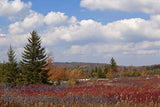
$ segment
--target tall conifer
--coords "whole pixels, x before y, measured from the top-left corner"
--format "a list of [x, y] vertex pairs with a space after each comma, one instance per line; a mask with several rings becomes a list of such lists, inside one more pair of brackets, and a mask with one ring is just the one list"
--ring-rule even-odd
[[112, 64], [110, 66], [113, 71], [116, 72], [117, 72], [117, 67], [116, 62], [112, 56], [110, 63]]
[[11, 84], [15, 85], [19, 82], [18, 81], [19, 76], [18, 78], [19, 73], [18, 66], [15, 56], [15, 54], [14, 50], [13, 50], [11, 45], [10, 44], [10, 48], [9, 48], [7, 53], [8, 57], [8, 62], [4, 64], [5, 68], [4, 66], [5, 69], [4, 72], [5, 70], [4, 75], [4, 82], [7, 84]]
[[47, 76], [48, 70], [44, 69], [47, 65], [46, 63], [47, 59], [46, 53], [45, 52], [45, 48], [41, 47], [41, 40], [39, 35], [34, 31], [33, 31], [29, 34], [31, 34], [31, 37], [28, 38], [28, 42], [24, 48], [25, 49], [23, 53], [22, 54], [22, 60], [21, 62], [23, 74], [23, 78], [24, 84], [38, 84], [47, 83], [48, 74]]

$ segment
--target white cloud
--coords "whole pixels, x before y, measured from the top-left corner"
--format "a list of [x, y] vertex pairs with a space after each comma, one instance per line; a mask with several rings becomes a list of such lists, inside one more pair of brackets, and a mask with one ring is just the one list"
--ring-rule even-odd
[[4, 34], [0, 34], [0, 37], [4, 37], [6, 35]]
[[57, 13], [53, 12], [49, 12], [45, 17], [44, 22], [45, 20], [46, 24], [50, 25], [51, 24], [58, 25], [63, 23], [67, 21], [68, 17], [69, 16], [65, 16], [64, 13], [58, 12]]
[[111, 9], [116, 10], [127, 11], [131, 12], [129, 11], [139, 11], [150, 14], [155, 14], [160, 13], [159, 9], [160, 5], [160, 1], [158, 0], [81, 0], [80, 6], [81, 5], [83, 7], [90, 8], [88, 9], [94, 10], [98, 9], [100, 10]]
[[25, 17], [23, 21], [19, 22], [15, 22], [15, 23], [9, 25], [9, 32], [12, 34], [23, 33], [27, 31], [35, 29], [40, 27], [43, 26], [44, 22], [44, 16], [41, 14], [31, 11], [30, 10], [30, 14], [26, 17]]
[[85, 54], [93, 56], [92, 55], [94, 54], [96, 56], [101, 56], [101, 54], [104, 58], [106, 54], [107, 55], [114, 55], [112, 54], [121, 55], [125, 55], [129, 54], [133, 55], [131, 54], [138, 55], [152, 55], [150, 54], [159, 55], [160, 53], [159, 49], [160, 45], [160, 41], [153, 41], [155, 42], [147, 41], [143, 41], [145, 42], [133, 43], [128, 43], [112, 44], [103, 43], [105, 44], [93, 44], [95, 43], [84, 45], [72, 45], [66, 52], [65, 50], [65, 54], [70, 55], [70, 56], [73, 55], [85, 55]]
[[28, 2], [27, 4], [23, 2], [20, 0], [15, 0], [11, 1], [5, 0], [0, 0], [0, 16], [12, 16], [17, 14], [25, 10], [25, 9], [29, 9], [31, 6], [32, 5], [31, 2]]
[[98, 38], [100, 33], [102, 32], [100, 31], [102, 26], [101, 24], [96, 22], [92, 20], [81, 20], [83, 21], [73, 23], [67, 26], [62, 26], [53, 28], [49, 31], [47, 31], [47, 35], [46, 36], [46, 32], [43, 34], [41, 35], [45, 35], [45, 38], [47, 38], [48, 42], [47, 41], [48, 44], [52, 43], [53, 39], [54, 41], [57, 40], [55, 41], [62, 40], [68, 42], [72, 42], [76, 41], [87, 40], [91, 38], [97, 37]]
[[[78, 21], [77, 20], [76, 18], [72, 16], [71, 18], [68, 18], [68, 16], [65, 16], [64, 13], [56, 12], [58, 13], [52, 12], [50, 12], [45, 16], [39, 13], [35, 12], [31, 10], [30, 9], [30, 13], [29, 15], [25, 17], [23, 21], [18, 21], [14, 23], [9, 25], [9, 31], [11, 34], [24, 33], [28, 32], [28, 31], [42, 27], [43, 27], [44, 23], [46, 23], [48, 28], [49, 28], [49, 25], [50, 27], [52, 29], [54, 27], [59, 27], [65, 25], [69, 25], [74, 24]], [[52, 25], [54, 26], [50, 26], [50, 25]]]
[[[153, 15], [150, 20], [146, 20], [139, 18], [126, 19], [113, 22], [104, 25], [99, 22], [90, 19], [88, 20], [83, 20], [79, 21], [74, 17], [69, 18], [62, 13], [55, 13], [51, 12], [44, 16], [35, 12], [31, 12], [31, 14], [25, 18], [22, 22], [17, 22], [9, 26], [10, 36], [14, 34], [21, 33], [23, 34], [25, 30], [32, 30], [32, 28], [34, 28], [43, 27], [45, 22], [47, 24], [45, 25], [47, 30], [41, 30], [40, 34], [42, 38], [42, 43], [47, 46], [51, 47], [54, 46], [54, 47], [61, 46], [67, 46], [68, 48], [65, 47], [61, 50], [63, 50], [68, 54], [74, 54], [89, 55], [94, 53], [94, 56], [98, 56], [100, 55], [106, 57], [106, 55], [109, 55], [119, 53], [122, 55], [137, 54], [137, 55], [150, 54], [157, 53], [156, 49], [157, 50], [160, 45], [160, 38], [159, 33], [160, 35], [160, 30], [159, 15]], [[12, 43], [18, 44], [18, 46], [22, 45], [27, 40], [24, 40], [24, 35], [22, 36], [18, 35], [12, 37]], [[60, 16], [58, 14], [62, 15], [64, 19], [57, 23], [57, 27], [56, 25], [56, 21], [51, 18], [53, 14], [58, 17]], [[51, 14], [50, 19], [52, 19], [48, 22], [45, 21], [48, 19], [44, 19], [50, 14]], [[5, 44], [7, 42], [11, 42], [9, 38], [9, 41], [3, 40], [2, 39], [2, 44]], [[15, 37], [18, 39], [13, 39], [13, 37]], [[55, 26], [49, 26], [53, 24]]]
[[27, 37], [31, 35], [28, 33], [24, 33], [26, 34], [14, 35], [8, 34], [4, 34], [5, 36], [1, 38], [0, 39], [0, 46], [3, 47], [9, 46], [9, 44], [13, 45], [15, 47], [23, 47], [23, 46], [27, 40]]
[[158, 53], [159, 55], [159, 51], [157, 50], [139, 50], [135, 53], [140, 54], [145, 54], [143, 55], [150, 54], [154, 54]]
[[93, 47], [89, 47], [89, 45], [82, 46], [76, 45], [72, 45], [74, 46], [71, 46], [70, 50], [69, 48], [68, 54], [83, 54], [90, 53], [90, 52], [92, 48]]
[[54, 12], [52, 11], [48, 13], [45, 17], [44, 22], [48, 25], [57, 26], [55, 27], [59, 26], [71, 24], [73, 24], [77, 22], [77, 19], [73, 16], [70, 18], [63, 13], [59, 12]]
[[84, 20], [74, 23], [71, 24], [67, 26], [63, 26], [53, 27], [47, 31], [41, 34], [44, 35], [45, 35], [44, 39], [49, 41], [45, 44], [51, 45], [54, 43], [51, 41], [62, 41], [62, 40], [69, 43], [69, 42], [88, 43], [108, 42], [109, 43], [120, 42], [118, 43], [129, 42], [141, 42], [149, 40], [155, 40], [160, 39], [160, 35], [159, 37], [160, 31], [160, 23], [158, 23], [159, 19], [158, 20], [159, 15], [157, 15], [151, 17], [151, 20], [145, 20], [140, 18], [126, 19], [117, 21], [103, 25], [100, 23], [90, 19], [91, 20]]
[[[82, 20], [82, 21], [74, 23], [75, 24], [71, 24], [68, 26], [64, 26], [56, 27], [55, 29], [51, 28], [53, 29], [47, 32], [48, 36], [45, 34], [44, 34], [48, 40], [49, 41], [53, 41], [53, 39], [56, 40], [63, 40], [67, 42], [83, 41], [87, 41], [85, 40], [92, 42], [97, 39], [98, 41], [98, 39], [103, 40], [103, 39], [106, 40], [119, 39], [117, 40], [121, 39], [121, 36], [123, 36], [116, 33], [112, 33], [112, 29], [108, 29], [107, 25], [103, 25], [100, 23], [93, 20]], [[53, 42], [49, 42], [47, 43], [51, 43]]]

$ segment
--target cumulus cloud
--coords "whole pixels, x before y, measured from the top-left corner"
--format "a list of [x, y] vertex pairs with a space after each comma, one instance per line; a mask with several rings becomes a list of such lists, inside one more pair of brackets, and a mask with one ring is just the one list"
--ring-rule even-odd
[[151, 20], [146, 20], [139, 18], [126, 19], [117, 21], [104, 25], [100, 23], [90, 19], [88, 20], [82, 20], [73, 24], [71, 24], [67, 26], [63, 26], [55, 27], [41, 34], [44, 35], [45, 41], [47, 40], [48, 45], [52, 45], [53, 42], [51, 41], [64, 41], [70, 43], [81, 43], [85, 44], [90, 43], [97, 43], [102, 42], [100, 43], [108, 42], [106, 43], [127, 42], [141, 42], [149, 40], [155, 40], [160, 39], [160, 35], [159, 37], [160, 31], [159, 27], [160, 29], [159, 18], [158, 20], [159, 15], [156, 15], [151, 17]]
[[23, 33], [30, 30], [37, 28], [42, 26], [44, 22], [43, 19], [44, 21], [44, 16], [43, 15], [36, 12], [30, 11], [30, 14], [26, 17], [25, 17], [23, 21], [17, 22], [14, 23], [9, 25], [9, 32], [12, 34]]
[[17, 14], [25, 10], [25, 9], [29, 9], [31, 6], [32, 5], [31, 2], [25, 3], [20, 0], [15, 0], [11, 1], [5, 0], [0, 0], [0, 16], [12, 16]]
[[0, 33], [0, 37], [5, 37], [5, 34]]
[[[91, 19], [78, 21], [74, 16], [70, 18], [62, 13], [50, 12], [45, 16], [41, 14], [35, 12], [31, 12], [29, 16], [25, 17], [23, 21], [14, 23], [9, 26], [9, 30], [10, 34], [7, 35], [6, 38], [0, 38], [0, 46], [6, 46], [3, 44], [9, 43], [16, 44], [17, 49], [22, 51], [21, 47], [25, 44], [26, 40], [26, 36], [31, 35], [24, 32], [27, 30], [32, 30], [32, 28], [45, 27], [43, 26], [47, 27], [38, 33], [42, 38], [42, 44], [49, 48], [46, 49], [55, 51], [55, 55], [57, 55], [57, 59], [60, 60], [67, 59], [64, 61], [76, 61], [74, 60], [83, 61], [93, 61], [91, 58], [96, 57], [95, 61], [98, 60], [103, 60], [107, 57], [116, 56], [122, 55], [123, 57], [131, 55], [139, 56], [144, 55], [159, 55], [160, 39], [160, 18], [159, 20], [160, 15], [152, 15], [150, 20], [146, 20], [139, 18], [126, 19], [120, 20], [105, 24], [100, 23], [95, 21]], [[59, 21], [55, 21], [56, 18], [54, 17], [59, 17], [59, 14], [64, 20]], [[50, 17], [51, 18], [47, 20], [46, 17]], [[52, 16], [55, 19], [52, 20]], [[51, 16], [47, 15], [51, 14]]]
[[125, 55], [157, 55], [159, 54], [160, 40], [159, 34], [160, 30], [159, 23], [158, 24], [159, 19], [159, 15], [153, 15], [150, 20], [146, 20], [139, 18], [126, 19], [117, 21], [104, 25], [100, 23], [93, 20], [83, 20], [69, 26], [58, 27], [54, 29], [55, 30], [49, 32], [44, 36], [43, 36], [45, 41], [47, 41], [46, 45], [52, 46], [54, 43], [54, 46], [59, 43], [63, 44], [64, 42], [68, 42], [66, 43], [71, 45], [69, 49], [64, 49], [65, 55], [70, 57], [73, 56], [81, 56], [84, 58], [92, 57], [97, 56], [104, 58], [108, 55], [110, 56], [115, 55]]
[[[131, 54], [135, 54], [140, 55], [145, 54], [143, 55], [152, 54], [158, 55], [160, 53], [159, 49], [160, 45], [160, 41], [152, 41], [154, 42], [148, 41], [143, 41], [145, 42], [133, 43], [127, 43], [113, 44], [109, 44], [105, 43], [101, 44], [93, 44], [95, 43], [84, 45], [72, 45], [71, 48], [66, 51], [65, 50], [65, 54], [71, 55], [82, 54], [82, 55], [88, 53], [88, 55], [92, 55], [93, 53], [97, 55], [102, 55], [107, 54], [105, 55], [109, 54], [108, 55], [117, 53], [122, 55]], [[103, 57], [105, 57], [104, 55]]]
[[57, 26], [55, 27], [60, 26], [71, 24], [73, 24], [77, 22], [77, 19], [73, 16], [70, 18], [63, 13], [59, 12], [54, 12], [52, 11], [50, 12], [45, 16], [44, 21], [47, 25]]
[[44, 22], [45, 20], [46, 24], [51, 25], [49, 24], [54, 24], [55, 26], [63, 23], [67, 21], [68, 17], [69, 16], [65, 16], [64, 13], [59, 12], [55, 13], [57, 12], [49, 12], [45, 17]]
[[112, 29], [108, 29], [107, 25], [103, 25], [100, 23], [90, 19], [88, 20], [83, 20], [79, 22], [72, 24], [71, 24], [68, 26], [64, 26], [56, 27], [56, 28], [51, 30], [47, 32], [47, 36], [46, 33], [46, 31], [43, 35], [47, 38], [48, 44], [53, 43], [48, 41], [59, 40], [62, 40], [68, 42], [79, 42], [77, 41], [86, 42], [94, 42], [103, 40], [107, 41], [115, 39], [117, 40], [122, 39], [121, 35], [112, 33]]
[[23, 44], [24, 45], [26, 41], [28, 36], [30, 36], [30, 34], [29, 33], [25, 33], [23, 34], [17, 35], [19, 34], [15, 35], [9, 34], [4, 34], [5, 36], [1, 38], [0, 39], [0, 46], [3, 47], [9, 46], [11, 44], [15, 47], [17, 47], [18, 48], [22, 46], [23, 48]]
[[54, 12], [50, 12], [45, 16], [39, 13], [35, 12], [31, 10], [30, 9], [30, 13], [29, 15], [25, 17], [23, 21], [18, 21], [14, 23], [9, 25], [9, 32], [12, 34], [22, 33], [35, 29], [42, 27], [43, 27], [44, 24], [47, 24], [47, 26], [55, 27], [69, 25], [74, 23], [74, 25], [77, 21], [77, 20], [73, 15], [71, 18], [67, 18], [69, 17], [63, 14], [65, 13], [57, 12], [58, 13]]
[[138, 11], [143, 12], [149, 14], [158, 14], [160, 13], [159, 9], [160, 5], [160, 1], [158, 0], [81, 0], [80, 6], [81, 5], [83, 7], [90, 8], [88, 9], [94, 10], [98, 9], [101, 10], [105, 10], [107, 9], [118, 10], [131, 12], [129, 11]]

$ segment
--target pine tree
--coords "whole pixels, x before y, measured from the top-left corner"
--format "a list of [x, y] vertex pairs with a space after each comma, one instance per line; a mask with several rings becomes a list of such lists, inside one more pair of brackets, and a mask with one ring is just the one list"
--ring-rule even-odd
[[97, 74], [97, 78], [105, 78], [105, 75], [101, 68], [99, 66]]
[[31, 37], [28, 38], [28, 42], [24, 48], [24, 53], [22, 53], [22, 59], [21, 64], [23, 72], [23, 80], [24, 84], [37, 84], [48, 83], [47, 81], [48, 75], [49, 74], [47, 74], [49, 70], [45, 69], [43, 69], [47, 66], [46, 61], [47, 63], [47, 57], [45, 52], [45, 48], [42, 48], [41, 45], [41, 40], [39, 35], [34, 31], [33, 31], [29, 34], [31, 34]]
[[92, 69], [90, 75], [90, 77], [95, 77], [96, 75], [95, 76], [95, 71], [96, 70]]
[[104, 73], [107, 74], [109, 71], [110, 66], [109, 65], [105, 65], [104, 69]]
[[113, 57], [112, 56], [110, 63], [112, 64], [110, 66], [113, 71], [113, 72], [117, 72], [117, 66], [115, 61]]
[[7, 53], [8, 57], [8, 62], [4, 64], [5, 71], [4, 69], [5, 73], [4, 71], [4, 82], [8, 83], [6, 84], [11, 84], [16, 85], [18, 82], [19, 75], [19, 71], [17, 66], [18, 66], [15, 56], [15, 54], [14, 49], [13, 51], [11, 44], [10, 47]]
[[2, 82], [3, 76], [2, 64], [0, 62], [0, 82]]

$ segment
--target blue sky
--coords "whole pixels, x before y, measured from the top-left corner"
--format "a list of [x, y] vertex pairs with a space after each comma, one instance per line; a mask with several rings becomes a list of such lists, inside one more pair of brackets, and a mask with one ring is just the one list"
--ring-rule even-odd
[[[94, 11], [87, 9], [84, 7], [80, 6], [81, 0], [50, 0], [42, 1], [38, 0], [34, 0], [33, 2], [32, 0], [32, 5], [31, 9], [32, 9], [37, 12], [42, 13], [44, 15], [46, 15], [48, 12], [53, 11], [57, 12], [59, 11], [64, 13], [68, 16], [70, 17], [75, 15], [78, 20], [91, 19], [92, 19], [96, 21], [100, 21], [101, 23], [106, 24], [106, 23], [122, 19], [134, 18], [141, 17], [139, 18], [149, 19], [149, 15], [146, 14], [141, 12], [125, 12], [116, 10], [102, 10], [104, 11], [98, 10], [94, 10]], [[28, 0], [27, 0], [23, 0], [21, 1], [28, 2]]]
[[34, 28], [41, 37], [43, 46], [46, 47], [47, 52], [52, 51], [56, 62], [88, 62], [109, 63], [111, 58], [114, 57], [118, 65], [144, 65], [159, 64], [160, 52], [160, 13], [159, 9], [160, 5], [160, 1], [158, 0], [150, 1], [152, 0], [111, 0], [59, 0], [35, 0], [31, 1], [25, 0], [0, 0], [0, 62], [7, 61], [7, 54], [6, 54], [10, 44], [12, 45], [16, 53], [17, 60], [21, 60], [21, 54], [24, 50], [23, 48], [27, 42], [27, 37], [31, 36], [29, 34]]

